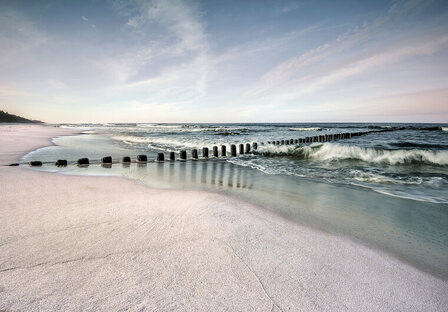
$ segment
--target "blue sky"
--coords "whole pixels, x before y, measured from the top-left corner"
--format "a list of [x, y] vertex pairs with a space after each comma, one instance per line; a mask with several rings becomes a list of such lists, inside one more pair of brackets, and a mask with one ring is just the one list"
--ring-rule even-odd
[[448, 1], [377, 1], [75, 1], [10, 1], [0, 0], [0, 109], [49, 122], [312, 122], [357, 121], [448, 122]]

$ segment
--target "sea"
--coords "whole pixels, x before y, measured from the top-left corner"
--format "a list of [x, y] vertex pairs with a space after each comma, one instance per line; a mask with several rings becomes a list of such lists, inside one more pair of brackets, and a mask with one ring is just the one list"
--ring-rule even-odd
[[[44, 166], [32, 169], [66, 174], [122, 176], [155, 188], [201, 190], [220, 193], [247, 201], [293, 222], [344, 237], [382, 251], [424, 271], [443, 279], [448, 279], [448, 124], [347, 123], [185, 124], [125, 123], [104, 124], [57, 124], [52, 126], [68, 128], [80, 128], [83, 134], [55, 138], [52, 145], [26, 154], [22, 160], [24, 164], [32, 160], [43, 160]], [[270, 141], [297, 139], [320, 135], [378, 130], [392, 130], [385, 132], [371, 132], [365, 135], [330, 142], [286, 145], [266, 144]], [[257, 149], [233, 158], [230, 154], [230, 144], [258, 143]], [[187, 150], [188, 161], [175, 161], [155, 162], [157, 154], [175, 152], [178, 159], [180, 150]], [[130, 156], [134, 161], [141, 154], [148, 155], [148, 164], [120, 164], [122, 156]], [[202, 147], [211, 148], [219, 146], [220, 157], [202, 158]], [[87, 167], [75, 166], [77, 158], [88, 157], [91, 164]], [[110, 166], [102, 166], [100, 162], [103, 156], [112, 156], [114, 163]], [[58, 159], [68, 159], [68, 167], [55, 167], [54, 162]], [[199, 149], [199, 160], [191, 160], [192, 149]], [[221, 157], [221, 145], [227, 146], [227, 157]]]

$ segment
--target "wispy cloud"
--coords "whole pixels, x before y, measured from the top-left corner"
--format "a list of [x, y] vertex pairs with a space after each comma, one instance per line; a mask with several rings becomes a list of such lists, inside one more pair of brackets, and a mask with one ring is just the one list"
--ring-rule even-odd
[[151, 57], [155, 63], [153, 68], [158, 68], [157, 63], [164, 64], [155, 76], [153, 72], [147, 79], [142, 73], [140, 79], [131, 81], [129, 79], [145, 66], [148, 59], [143, 57], [139, 62], [126, 62], [119, 65], [122, 76], [120, 80], [126, 83], [125, 88], [135, 90], [140, 88], [146, 90], [147, 93], [157, 94], [167, 100], [172, 101], [175, 96], [192, 97], [202, 96], [206, 92], [210, 68], [213, 64], [209, 59], [209, 48], [199, 8], [195, 5], [185, 1], [156, 1], [137, 3], [133, 11], [127, 6], [123, 14], [130, 14], [126, 26], [130, 27], [129, 31], [134, 32], [144, 31], [151, 27], [157, 26], [161, 29], [158, 37], [144, 38], [147, 43], [141, 49], [151, 50]]
[[88, 18], [84, 16], [81, 16], [81, 19], [87, 22], [88, 20]]
[[345, 80], [355, 76], [383, 69], [387, 65], [391, 65], [412, 57], [419, 56], [432, 55], [448, 44], [448, 29], [444, 29], [444, 31], [426, 35], [410, 40], [403, 41], [393, 46], [386, 46], [360, 58], [350, 59], [342, 63], [331, 71], [328, 67], [326, 73], [321, 72], [317, 75], [311, 75], [304, 78], [293, 81], [297, 88], [293, 91], [287, 93], [281, 97], [286, 100], [296, 98], [302, 95], [318, 91], [328, 86]]
[[[288, 59], [267, 72], [263, 75], [255, 86], [246, 92], [245, 97], [258, 97], [280, 92], [293, 88], [301, 87], [297, 82], [304, 82], [307, 80], [318, 79], [318, 75], [327, 76], [319, 79], [330, 81], [335, 78], [328, 77], [327, 70], [331, 67], [333, 71], [338, 71], [337, 66], [346, 66], [348, 62], [341, 62], [341, 59], [351, 58], [356, 51], [355, 47], [367, 46], [373, 42], [378, 43], [379, 38], [386, 31], [391, 29], [398, 20], [414, 15], [421, 11], [434, 1], [413, 0], [404, 2], [402, 1], [394, 3], [385, 14], [373, 20], [354, 27], [339, 36], [334, 40], [323, 44], [317, 47], [295, 57]], [[343, 71], [348, 78], [349, 70], [341, 69], [340, 78], [344, 76]], [[358, 71], [362, 68], [358, 66]], [[386, 45], [391, 43], [387, 41]], [[406, 52], [401, 54], [405, 56]]]

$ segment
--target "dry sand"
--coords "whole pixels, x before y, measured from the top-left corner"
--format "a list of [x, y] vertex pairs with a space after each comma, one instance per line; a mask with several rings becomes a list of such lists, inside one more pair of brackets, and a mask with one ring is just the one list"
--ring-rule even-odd
[[[249, 204], [220, 195], [194, 191], [154, 190], [123, 178], [66, 176], [58, 174], [38, 172], [18, 167], [0, 167], [0, 310], [13, 311], [276, 311], [448, 311], [448, 282], [433, 277], [378, 251], [370, 249], [346, 239], [298, 225]], [[69, 132], [62, 129], [33, 126], [9, 127], [7, 134], [0, 125], [0, 160], [7, 163], [17, 160], [21, 153], [49, 143], [49, 138]]]

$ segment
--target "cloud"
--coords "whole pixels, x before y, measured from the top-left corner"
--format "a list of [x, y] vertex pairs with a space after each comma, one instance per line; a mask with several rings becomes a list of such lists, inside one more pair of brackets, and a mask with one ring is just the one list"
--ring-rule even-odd
[[[177, 0], [173, 1], [160, 1], [156, 0], [148, 2], [134, 2], [132, 7], [129, 3], [124, 6], [116, 5], [122, 14], [128, 17], [125, 30], [131, 32], [140, 43], [137, 51], [150, 51], [151, 66], [147, 66], [149, 58], [134, 56], [135, 61], [131, 60], [123, 62], [110, 60], [108, 66], [119, 68], [116, 72], [121, 82], [126, 83], [122, 87], [126, 89], [144, 93], [158, 94], [165, 100], [173, 102], [176, 96], [199, 97], [206, 93], [208, 82], [208, 76], [213, 65], [209, 55], [209, 47], [199, 8], [196, 4], [186, 1]], [[158, 36], [151, 36], [152, 32], [156, 27]]]
[[138, 47], [140, 48], [135, 48], [130, 51], [123, 52], [122, 54], [115, 54], [111, 56], [107, 57], [103, 57], [98, 61], [97, 65], [105, 74], [110, 80], [114, 80], [121, 84], [126, 83], [140, 71], [143, 66], [149, 63], [151, 59], [152, 51], [150, 47]]
[[291, 2], [286, 4], [280, 8], [276, 15], [280, 16], [281, 15], [286, 14], [295, 10], [299, 8], [300, 6], [300, 4], [296, 2]]
[[296, 86], [295, 91], [287, 93], [281, 97], [286, 100], [293, 99], [305, 94], [316, 92], [328, 86], [350, 78], [359, 75], [369, 72], [380, 70], [387, 65], [391, 65], [412, 57], [429, 55], [433, 54], [448, 44], [448, 29], [445, 29], [443, 32], [434, 34], [426, 35], [410, 40], [404, 41], [392, 46], [388, 46], [384, 47], [367, 55], [360, 59], [354, 60], [348, 60], [332, 70], [327, 70], [325, 74], [314, 75], [295, 81]]
[[245, 97], [260, 97], [279, 92], [283, 90], [297, 86], [298, 81], [302, 81], [314, 76], [321, 74], [333, 66], [337, 66], [338, 62], [345, 65], [347, 64], [339, 60], [351, 57], [357, 49], [364, 48], [375, 43], [377, 46], [381, 38], [387, 38], [386, 33], [391, 30], [398, 20], [414, 15], [421, 11], [434, 1], [413, 0], [405, 2], [401, 1], [391, 6], [385, 15], [379, 17], [373, 20], [354, 27], [339, 36], [334, 40], [323, 44], [300, 55], [291, 58], [281, 63], [264, 74], [260, 79], [257, 84], [245, 93]]
[[55, 89], [62, 89], [66, 88], [66, 85], [62, 82], [58, 80], [53, 79], [49, 79], [47, 82], [50, 88]]
[[84, 16], [81, 16], [81, 19], [87, 22], [88, 20], [88, 18]]

